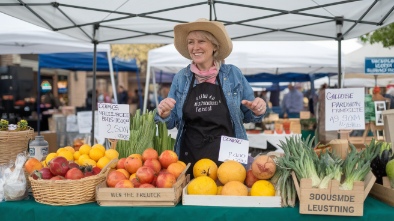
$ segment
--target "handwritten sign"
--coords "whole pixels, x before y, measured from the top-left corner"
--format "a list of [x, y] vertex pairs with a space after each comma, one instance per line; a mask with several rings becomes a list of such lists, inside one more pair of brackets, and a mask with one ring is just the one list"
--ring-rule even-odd
[[337, 130], [344, 129], [365, 129], [364, 98], [364, 88], [346, 88], [344, 89], [329, 89], [325, 90], [325, 108], [326, 118], [325, 122], [327, 131]]
[[249, 141], [232, 137], [225, 136], [221, 136], [220, 148], [219, 152], [219, 156], [218, 160], [221, 161], [229, 160], [233, 160], [243, 164], [247, 164], [248, 163]]
[[125, 104], [98, 103], [98, 115], [99, 131], [99, 135], [108, 138], [118, 139], [125, 140], [129, 140], [130, 134], [130, 118], [129, 105]]
[[[86, 134], [91, 133], [92, 129], [92, 111], [80, 111], [82, 112], [77, 112], [77, 118], [79, 133], [83, 134], [86, 133]], [[97, 134], [98, 136], [97, 129], [98, 131], [97, 116], [97, 110], [95, 113], [95, 135]]]

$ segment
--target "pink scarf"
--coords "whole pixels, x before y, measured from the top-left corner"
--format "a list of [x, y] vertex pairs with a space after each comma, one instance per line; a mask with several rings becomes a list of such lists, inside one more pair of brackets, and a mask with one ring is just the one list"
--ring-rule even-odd
[[214, 66], [213, 66], [207, 71], [200, 71], [197, 66], [193, 62], [191, 65], [191, 70], [195, 75], [196, 78], [199, 83], [207, 82], [208, 83], [215, 84], [217, 74], [218, 74], [218, 66], [217, 62], [214, 62]]

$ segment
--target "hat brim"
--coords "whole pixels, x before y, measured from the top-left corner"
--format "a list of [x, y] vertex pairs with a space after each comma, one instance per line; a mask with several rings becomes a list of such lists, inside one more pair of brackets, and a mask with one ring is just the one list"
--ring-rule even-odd
[[175, 47], [181, 55], [188, 59], [191, 59], [188, 49], [187, 45], [187, 41], [186, 39], [188, 34], [192, 31], [200, 30], [209, 32], [218, 40], [219, 44], [219, 48], [218, 53], [216, 57], [218, 60], [222, 60], [229, 56], [232, 50], [232, 42], [227, 33], [222, 23], [214, 21], [210, 21], [206, 20], [207, 21], [199, 21], [183, 24], [179, 24], [174, 27], [174, 43]]

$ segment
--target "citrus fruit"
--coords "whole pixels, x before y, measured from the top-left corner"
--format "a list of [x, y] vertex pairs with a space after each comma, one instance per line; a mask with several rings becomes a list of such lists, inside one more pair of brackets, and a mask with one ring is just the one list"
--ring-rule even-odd
[[106, 149], [102, 144], [94, 144], [92, 147], [92, 149], [95, 149], [96, 148], [100, 150], [104, 153], [105, 153]]
[[83, 164], [84, 159], [90, 159], [89, 155], [87, 154], [84, 154], [80, 155], [80, 156], [78, 160], [78, 164], [80, 165], [84, 165]]
[[58, 148], [56, 152], [58, 154], [66, 149], [63, 148], [62, 146], [62, 148]]
[[107, 157], [103, 156], [105, 157], [100, 158], [97, 163], [96, 166], [100, 168], [101, 169], [103, 169], [111, 160]]
[[91, 146], [87, 144], [83, 144], [79, 149], [79, 152], [82, 154], [89, 154], [90, 149], [91, 151]]
[[29, 174], [30, 174], [35, 170], [39, 170], [43, 168], [43, 166], [39, 160], [33, 157], [31, 158], [30, 158], [26, 161], [24, 165], [25, 171]]
[[89, 155], [92, 160], [97, 161], [102, 157], [104, 156], [105, 152], [104, 153], [101, 149], [97, 148], [93, 148], [89, 151]]
[[217, 172], [218, 168], [215, 162], [209, 159], [205, 158], [198, 160], [193, 167], [193, 173], [194, 177], [204, 176], [208, 176], [214, 180], [218, 179], [217, 178]]
[[105, 151], [105, 156], [111, 160], [113, 159], [117, 159], [119, 157], [119, 153], [115, 150], [113, 149], [109, 149]]
[[218, 186], [217, 191], [217, 195], [221, 195], [221, 194], [223, 187], [224, 186]]
[[236, 161], [230, 160], [223, 162], [219, 167], [217, 171], [219, 181], [223, 184], [225, 185], [227, 183], [231, 181], [238, 181], [243, 183], [246, 177], [246, 170], [244, 166], [240, 163]]
[[73, 161], [74, 159], [73, 153], [72, 153], [69, 151], [65, 149], [57, 154], [59, 155], [57, 156], [62, 156], [68, 160], [69, 161]]
[[51, 160], [56, 157], [57, 157], [57, 153], [50, 153], [46, 156], [45, 161], [48, 166], [50, 160]]
[[92, 159], [86, 158], [82, 160], [82, 164], [80, 165], [85, 165], [83, 166], [88, 165], [89, 165], [93, 167], [96, 166], [96, 161], [95, 161]]
[[75, 151], [73, 155], [75, 161], [77, 161], [81, 155], [79, 151]]
[[70, 146], [66, 146], [65, 148], [64, 146], [64, 149], [70, 151], [72, 153], [76, 152], [75, 151], [75, 149], [74, 148]]
[[251, 196], [275, 196], [275, 188], [269, 181], [265, 180], [260, 180], [256, 182], [255, 182], [252, 187], [250, 193]]
[[207, 176], [200, 176], [195, 178], [188, 184], [187, 189], [188, 194], [193, 195], [216, 195], [217, 193], [217, 186], [215, 181], [211, 178]]
[[221, 193], [221, 195], [239, 196], [247, 196], [248, 194], [248, 188], [244, 184], [239, 181], [230, 181], [223, 186]]

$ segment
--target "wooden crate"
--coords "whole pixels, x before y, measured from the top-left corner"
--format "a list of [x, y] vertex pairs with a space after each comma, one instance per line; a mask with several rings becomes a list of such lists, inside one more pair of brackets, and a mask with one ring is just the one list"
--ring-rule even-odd
[[176, 206], [181, 199], [182, 189], [185, 187], [189, 180], [190, 175], [185, 175], [185, 173], [190, 164], [189, 164], [182, 174], [178, 177], [177, 181], [172, 188], [110, 188], [106, 185], [106, 181], [97, 186], [96, 191], [96, 199], [97, 203], [101, 206], [130, 206], [134, 207], [141, 206]]
[[394, 206], [394, 189], [390, 187], [390, 182], [388, 178], [389, 177], [383, 177], [383, 185], [376, 183], [373, 186], [371, 190], [370, 195], [377, 199], [382, 201], [392, 206]]
[[183, 189], [182, 198], [182, 205], [203, 206], [210, 206], [233, 207], [281, 207], [281, 197], [279, 196], [264, 197], [256, 196], [234, 196], [212, 195], [191, 195], [187, 194], [187, 186]]
[[[372, 172], [368, 173], [364, 182], [359, 181], [354, 183], [353, 190], [339, 190], [339, 182], [335, 180], [330, 181], [328, 188], [324, 189], [312, 188], [312, 179], [301, 179], [300, 185], [294, 172], [292, 172], [292, 176], [300, 202], [300, 214], [336, 215], [339, 216], [363, 216], [364, 201], [375, 182], [376, 178]], [[336, 200], [328, 200], [328, 198], [334, 199]]]

